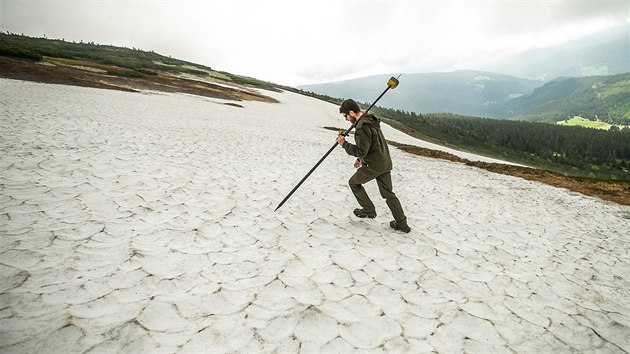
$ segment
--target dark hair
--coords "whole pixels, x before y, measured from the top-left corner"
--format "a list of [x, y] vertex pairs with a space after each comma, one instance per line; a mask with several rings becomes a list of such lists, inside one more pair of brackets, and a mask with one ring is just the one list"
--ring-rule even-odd
[[345, 114], [349, 114], [350, 110], [356, 113], [361, 112], [361, 109], [359, 105], [354, 100], [350, 99], [345, 99], [342, 103], [339, 109], [339, 112]]

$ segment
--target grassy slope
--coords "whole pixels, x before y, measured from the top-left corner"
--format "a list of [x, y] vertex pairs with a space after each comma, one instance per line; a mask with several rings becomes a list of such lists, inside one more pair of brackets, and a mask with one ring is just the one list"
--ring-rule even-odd
[[550, 122], [562, 121], [575, 116], [579, 116], [594, 120], [598, 119], [616, 125], [630, 125], [630, 73], [609, 76], [598, 76], [578, 78], [557, 78], [536, 89], [528, 95], [514, 99], [506, 104], [506, 109], [513, 111], [516, 119]]
[[577, 116], [576, 116], [568, 120], [556, 122], [560, 125], [573, 126], [579, 126], [587, 128], [591, 128], [605, 130], [609, 130], [613, 125], [603, 122], [599, 121], [591, 121], [587, 119]]
[[229, 83], [272, 90], [277, 90], [273, 84], [252, 78], [214, 70], [210, 67], [169, 57], [150, 51], [90, 43], [75, 43], [56, 39], [36, 38], [12, 34], [0, 33], [0, 55], [36, 60], [71, 66], [104, 70], [107, 74], [125, 77], [134, 77], [138, 78], [156, 76], [161, 73], [176, 75], [193, 75], [197, 77], [217, 80]]

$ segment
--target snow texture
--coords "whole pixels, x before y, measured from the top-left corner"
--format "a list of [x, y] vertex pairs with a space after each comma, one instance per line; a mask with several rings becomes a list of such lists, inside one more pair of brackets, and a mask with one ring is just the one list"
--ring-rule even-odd
[[[291, 93], [264, 92], [282, 103], [239, 102], [244, 108], [225, 105], [226, 101], [178, 94], [132, 93], [33, 83], [1, 79], [0, 84], [0, 347], [1, 353], [78, 352], [267, 352], [630, 352], [630, 208], [541, 184], [446, 161], [413, 156], [392, 147], [394, 187], [410, 220], [411, 234], [396, 232], [387, 227], [391, 216], [374, 183], [366, 185], [379, 213], [375, 220], [359, 220], [350, 215], [356, 204], [347, 185], [354, 159], [338, 148], [279, 211], [273, 212], [278, 203], [335, 141], [335, 134], [322, 126], [346, 127], [333, 105]], [[389, 140], [426, 146], [421, 142], [386, 126], [385, 133]]]

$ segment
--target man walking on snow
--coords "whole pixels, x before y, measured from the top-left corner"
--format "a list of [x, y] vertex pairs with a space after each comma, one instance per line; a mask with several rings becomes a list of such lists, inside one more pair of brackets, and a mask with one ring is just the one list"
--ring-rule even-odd
[[400, 230], [406, 233], [410, 232], [406, 217], [399, 200], [393, 192], [391, 177], [392, 163], [387, 143], [380, 128], [380, 120], [372, 114], [363, 114], [359, 106], [353, 99], [344, 100], [339, 109], [344, 118], [352, 123], [357, 122], [355, 133], [355, 145], [346, 141], [344, 136], [340, 135], [337, 139], [337, 143], [342, 146], [348, 154], [357, 158], [353, 166], [358, 169], [349, 181], [350, 187], [361, 208], [354, 210], [354, 215], [360, 218], [376, 218], [375, 207], [362, 185], [376, 178], [380, 194], [385, 200], [395, 219], [389, 225], [396, 230]]

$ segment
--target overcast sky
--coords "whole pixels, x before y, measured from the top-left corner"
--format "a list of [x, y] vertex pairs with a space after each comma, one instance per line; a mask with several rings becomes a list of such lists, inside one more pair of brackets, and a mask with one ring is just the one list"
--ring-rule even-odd
[[528, 0], [443, 1], [413, 0], [390, 1], [266, 0], [172, 1], [58, 1], [0, 0], [0, 30], [39, 36], [139, 48], [206, 65], [216, 69], [289, 85], [325, 82], [384, 73], [445, 71], [461, 69], [475, 69], [517, 51], [554, 45], [617, 26], [629, 26], [630, 11], [628, 0]]

